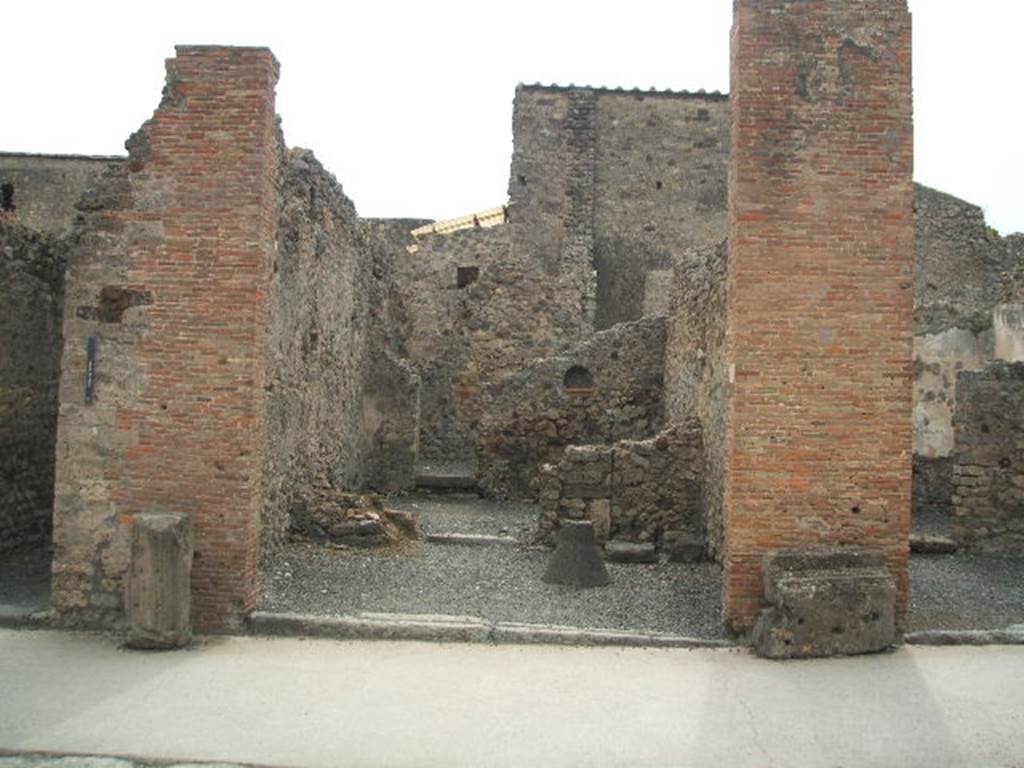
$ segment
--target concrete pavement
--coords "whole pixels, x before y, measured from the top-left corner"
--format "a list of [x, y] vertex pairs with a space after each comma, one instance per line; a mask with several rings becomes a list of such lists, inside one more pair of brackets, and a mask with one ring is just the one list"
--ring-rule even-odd
[[1024, 755], [1024, 647], [917, 647], [879, 656], [791, 663], [765, 662], [738, 650], [585, 648], [372, 642], [239, 637], [209, 639], [185, 651], [158, 653], [124, 651], [110, 637], [47, 631], [0, 630], [0, 750], [40, 750], [84, 754], [129, 755], [154, 759], [238, 762], [280, 766], [545, 766], [729, 766], [993, 766], [1021, 768]]

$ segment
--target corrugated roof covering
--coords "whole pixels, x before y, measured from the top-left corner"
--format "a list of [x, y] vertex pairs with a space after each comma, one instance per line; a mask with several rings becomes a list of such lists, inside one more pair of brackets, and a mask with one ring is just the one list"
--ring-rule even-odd
[[452, 232], [480, 227], [487, 228], [504, 224], [507, 220], [507, 206], [502, 206], [456, 218], [439, 221], [413, 229], [410, 234], [415, 238], [433, 234], [447, 234]]

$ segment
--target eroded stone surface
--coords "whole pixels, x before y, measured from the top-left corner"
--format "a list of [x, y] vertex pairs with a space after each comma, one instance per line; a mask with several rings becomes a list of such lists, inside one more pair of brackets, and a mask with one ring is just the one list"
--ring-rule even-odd
[[843, 548], [819, 549], [775, 552], [766, 556], [764, 566], [764, 598], [773, 605], [763, 611], [753, 630], [753, 645], [758, 654], [769, 658], [786, 659], [869, 653], [884, 650], [896, 641], [895, 616], [896, 585], [886, 566], [886, 558], [883, 552]]
[[126, 609], [128, 624], [127, 645], [140, 649], [169, 649], [186, 645], [191, 640], [191, 580], [193, 548], [189, 519], [185, 515], [144, 513], [133, 516], [130, 559], [126, 590]]

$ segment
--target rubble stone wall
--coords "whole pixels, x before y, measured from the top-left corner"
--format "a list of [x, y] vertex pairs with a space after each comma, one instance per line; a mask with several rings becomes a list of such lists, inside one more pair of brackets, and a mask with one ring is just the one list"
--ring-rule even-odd
[[624, 439], [644, 439], [657, 433], [664, 423], [663, 374], [666, 327], [665, 318], [646, 318], [599, 332], [563, 354], [534, 361], [482, 393], [484, 405], [481, 418], [478, 483], [487, 494], [518, 498], [536, 496], [535, 477], [541, 464], [556, 462], [567, 445], [612, 443]]
[[111, 157], [62, 156], [0, 152], [0, 219], [16, 222], [35, 230], [57, 235], [70, 233], [76, 217], [75, 205], [87, 189], [92, 186], [111, 164], [123, 163], [125, 158]]
[[0, 362], [0, 552], [24, 545], [49, 541], [52, 527], [53, 486], [58, 404], [64, 276], [67, 242], [19, 225], [0, 223], [0, 336], [4, 341]]
[[551, 544], [561, 519], [591, 519], [598, 540], [617, 539], [650, 543], [666, 548], [683, 537], [704, 539], [704, 507], [702, 495], [703, 456], [700, 425], [695, 420], [669, 428], [650, 439], [620, 441], [607, 445], [568, 446], [556, 464], [545, 464], [540, 469], [538, 487], [542, 511], [539, 526], [540, 535]]
[[416, 378], [396, 357], [391, 338], [386, 253], [375, 241], [375, 234], [363, 225], [341, 187], [308, 150], [295, 149], [282, 152], [277, 247], [272, 268], [268, 335], [265, 496], [263, 530], [264, 552], [268, 552], [282, 540], [288, 528], [288, 511], [295, 497], [313, 488], [397, 490], [411, 484], [416, 442]]
[[597, 90], [595, 114], [595, 169], [593, 228], [593, 262], [597, 274], [595, 326], [601, 330], [619, 322], [668, 313], [674, 265], [688, 249], [714, 246], [725, 237], [727, 206], [727, 160], [729, 148], [729, 108], [727, 95], [709, 94]]
[[1020, 554], [1024, 554], [1024, 364], [996, 361], [980, 371], [965, 371], [958, 376], [958, 401], [954, 419], [955, 443], [953, 458], [953, 535], [959, 546], [968, 550]]
[[724, 241], [716, 246], [690, 250], [677, 264], [674, 273], [674, 293], [666, 347], [665, 380], [665, 399], [666, 421], [672, 425], [695, 419], [701, 428], [704, 518], [708, 554], [716, 558], [721, 554], [725, 473], [726, 403], [728, 372], [725, 357], [726, 281], [728, 245]]
[[78, 204], [85, 217], [67, 272], [57, 452], [53, 605], [63, 616], [89, 622], [120, 621], [133, 515], [149, 511], [189, 514], [195, 538], [192, 593], [193, 617], [199, 630], [235, 628], [255, 603], [263, 489], [267, 312], [278, 215], [277, 178], [279, 155], [274, 99], [278, 64], [268, 49], [187, 46], [168, 62], [164, 98], [153, 116], [129, 141], [128, 162], [107, 168], [98, 184]]

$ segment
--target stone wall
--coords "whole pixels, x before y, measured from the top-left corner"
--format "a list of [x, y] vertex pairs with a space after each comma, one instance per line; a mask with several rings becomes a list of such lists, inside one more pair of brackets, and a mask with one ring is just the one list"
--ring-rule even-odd
[[729, 145], [729, 108], [727, 95], [661, 92], [622, 92], [597, 90], [595, 125], [594, 264], [597, 274], [596, 328], [603, 329], [619, 322], [668, 313], [674, 263], [690, 248], [713, 247], [725, 237], [727, 207], [726, 174]]
[[951, 507], [953, 431], [957, 378], [959, 371], [983, 369], [993, 358], [992, 309], [1014, 295], [1014, 276], [1019, 272], [1020, 256], [1013, 251], [1013, 238], [1002, 238], [986, 224], [981, 208], [918, 184], [915, 189], [915, 256], [914, 291], [915, 315], [914, 364], [914, 470], [913, 499], [915, 511], [948, 513]]
[[52, 524], [53, 485], [61, 346], [61, 317], [63, 310], [63, 288], [67, 241], [13, 224], [0, 224], [0, 338], [5, 339], [0, 357], [0, 552], [22, 545], [49, 541]]
[[76, 216], [75, 205], [86, 190], [96, 182], [109, 165], [123, 163], [125, 158], [26, 154], [0, 152], [0, 217], [39, 231], [54, 234], [66, 234], [70, 232]]
[[483, 392], [479, 439], [480, 443], [478, 482], [485, 493], [506, 497], [536, 496], [535, 479], [540, 464], [556, 462], [567, 445], [610, 443], [625, 439], [642, 439], [653, 435], [663, 426], [663, 373], [666, 326], [665, 318], [647, 318], [597, 333], [561, 355], [536, 360]]
[[732, 134], [726, 359], [730, 376], [726, 441], [724, 608], [727, 624], [736, 631], [750, 630], [763, 604], [762, 561], [768, 551], [838, 544], [857, 545], [884, 552], [897, 587], [897, 618], [902, 626], [908, 595], [908, 541], [910, 520], [913, 219], [910, 17], [904, 1], [868, 0], [852, 3], [796, 3], [785, 0], [736, 0], [732, 44]]
[[267, 311], [278, 214], [277, 176], [279, 157], [274, 99], [278, 65], [267, 48], [180, 47], [168, 64], [164, 98], [150, 121], [128, 141], [128, 162], [108, 167], [97, 186], [78, 204], [85, 218], [67, 272], [57, 452], [53, 605], [61, 614], [82, 621], [118, 620], [121, 613], [130, 528], [134, 515], [151, 511], [189, 514], [195, 537], [192, 607], [200, 630], [234, 628], [254, 605], [263, 494]]
[[967, 550], [1024, 554], [1024, 363], [994, 362], [981, 371], [962, 372], [958, 377], [958, 400], [954, 418], [955, 440], [953, 475], [953, 535], [959, 546]]
[[701, 443], [705, 510], [704, 514], [708, 553], [714, 557], [720, 556], [723, 536], [723, 499], [725, 479], [726, 400], [728, 373], [725, 357], [726, 281], [728, 246], [723, 242], [714, 247], [690, 250], [676, 265], [673, 297], [666, 348], [665, 377], [665, 400], [666, 420], [672, 425], [694, 418], [700, 426], [703, 437]]
[[682, 538], [704, 539], [703, 460], [700, 425], [694, 420], [671, 427], [650, 439], [620, 441], [606, 445], [568, 446], [556, 464], [544, 464], [539, 471], [538, 487], [542, 511], [539, 523], [540, 536], [551, 544], [561, 519], [591, 519], [599, 542], [611, 539], [653, 543], [657, 547], [669, 547]]
[[396, 490], [411, 485], [416, 444], [416, 378], [396, 357], [392, 338], [386, 255], [357, 216], [355, 209], [336, 181], [308, 150], [294, 149], [282, 153], [277, 249], [272, 269], [268, 334], [266, 475], [263, 535], [264, 550], [269, 551], [285, 536], [291, 500], [312, 488]]
[[[413, 253], [405, 246], [395, 254], [393, 277], [408, 318], [405, 346], [410, 363], [418, 373], [422, 382], [420, 452], [423, 462], [476, 465], [476, 426], [479, 419], [480, 389], [522, 365], [534, 350], [550, 349], [549, 331], [541, 315], [535, 328], [532, 321], [541, 308], [535, 303], [545, 295], [535, 270], [513, 258], [507, 225], [417, 237]], [[407, 236], [407, 246], [415, 244]]]

